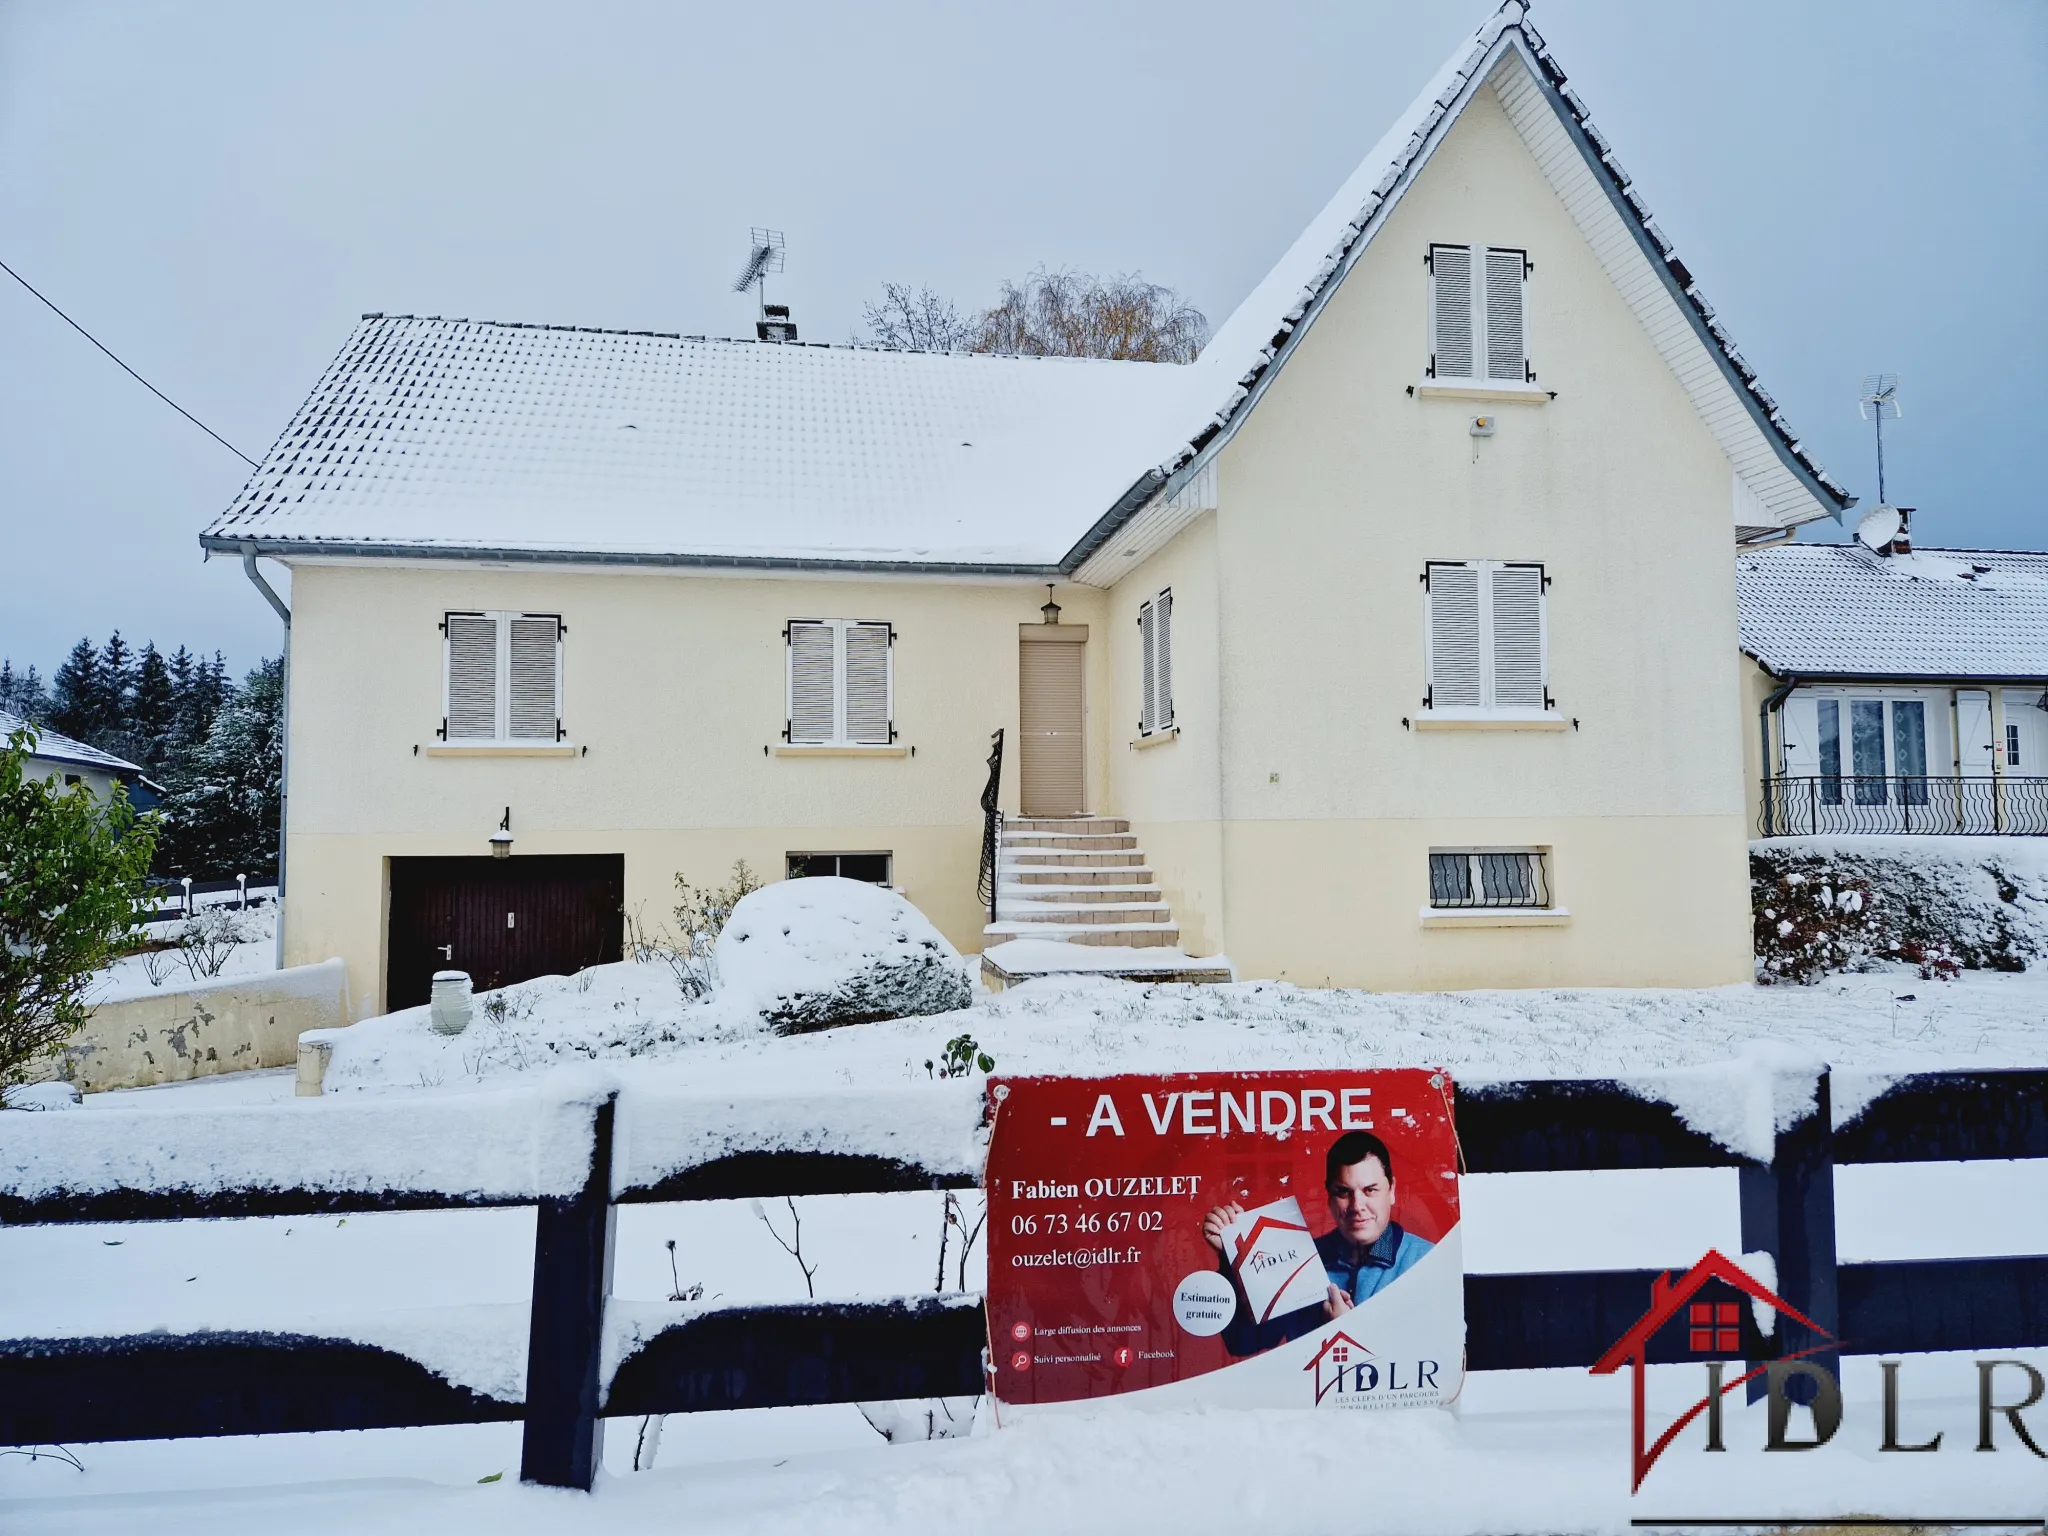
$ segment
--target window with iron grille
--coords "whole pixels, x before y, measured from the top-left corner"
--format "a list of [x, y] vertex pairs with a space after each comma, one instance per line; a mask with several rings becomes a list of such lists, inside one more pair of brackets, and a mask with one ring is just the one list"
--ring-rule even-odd
[[450, 611], [440, 624], [444, 642], [444, 715], [438, 735], [450, 744], [553, 744], [563, 739], [562, 704], [563, 623], [559, 614], [512, 611]]
[[1511, 908], [1548, 909], [1552, 904], [1545, 851], [1538, 849], [1448, 849], [1429, 852], [1430, 907], [1444, 909]]

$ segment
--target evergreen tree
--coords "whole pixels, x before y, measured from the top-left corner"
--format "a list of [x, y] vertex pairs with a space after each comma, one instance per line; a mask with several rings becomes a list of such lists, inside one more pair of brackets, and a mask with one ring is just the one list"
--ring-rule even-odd
[[15, 673], [10, 661], [0, 661], [0, 711], [5, 711], [31, 723], [40, 725], [46, 721], [50, 705], [50, 699], [36, 667], [32, 664], [22, 673]]
[[99, 653], [88, 639], [80, 639], [53, 676], [49, 721], [52, 728], [75, 739], [89, 741], [103, 719], [103, 692], [99, 672]]
[[128, 724], [128, 709], [135, 681], [135, 656], [117, 628], [101, 649], [99, 660], [99, 679], [102, 714], [101, 729], [104, 736], [115, 739], [125, 736]]
[[204, 879], [246, 874], [253, 878], [275, 874], [282, 785], [283, 659], [266, 659], [248, 674], [239, 689], [229, 689], [219, 657], [202, 668], [231, 696], [220, 706], [204, 742], [173, 770], [166, 808], [168, 823], [158, 849], [158, 872]]
[[125, 754], [143, 767], [154, 779], [162, 775], [170, 762], [176, 701], [169, 666], [152, 641], [144, 645], [135, 667], [135, 683], [128, 712], [127, 736], [131, 750]]

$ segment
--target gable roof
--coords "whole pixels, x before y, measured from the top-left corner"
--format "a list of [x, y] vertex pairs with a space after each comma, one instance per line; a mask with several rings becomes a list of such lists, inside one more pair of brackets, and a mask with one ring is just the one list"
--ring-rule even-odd
[[[43, 726], [35, 727], [37, 739], [32, 758], [126, 774], [139, 778], [143, 770], [137, 765]], [[31, 723], [14, 714], [0, 709], [0, 743], [4, 743], [16, 731]]]
[[1779, 676], [1972, 679], [2048, 682], [2048, 553], [1929, 549], [1886, 556], [1854, 544], [1793, 544], [1742, 552], [1736, 557], [1741, 649]]
[[1752, 533], [1837, 514], [1853, 501], [1805, 453], [1664, 238], [1517, 0], [1507, 0], [1454, 54], [1190, 366], [908, 352], [380, 315], [366, 317], [230, 507], [200, 537], [205, 548], [291, 555], [427, 556], [788, 568], [816, 566], [1114, 580], [1107, 557], [1162, 543], [1214, 498], [1206, 465], [1234, 433], [1467, 104], [1491, 88], [1735, 467]]

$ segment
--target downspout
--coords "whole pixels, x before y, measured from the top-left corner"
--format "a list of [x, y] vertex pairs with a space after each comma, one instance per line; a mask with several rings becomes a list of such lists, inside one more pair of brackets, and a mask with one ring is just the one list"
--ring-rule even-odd
[[275, 924], [275, 963], [278, 969], [284, 968], [285, 929], [286, 831], [288, 820], [291, 612], [257, 568], [257, 546], [252, 542], [244, 542], [240, 549], [244, 573], [281, 619], [284, 629], [281, 669], [281, 737], [280, 824], [277, 857], [277, 904]]
[[1780, 708], [1785, 700], [1799, 683], [1797, 675], [1788, 675], [1783, 685], [1765, 698], [1760, 706], [1759, 717], [1760, 749], [1760, 783], [1763, 826], [1759, 828], [1760, 836], [1773, 836], [1771, 829], [1775, 822], [1772, 805], [1769, 720], [1772, 712]]

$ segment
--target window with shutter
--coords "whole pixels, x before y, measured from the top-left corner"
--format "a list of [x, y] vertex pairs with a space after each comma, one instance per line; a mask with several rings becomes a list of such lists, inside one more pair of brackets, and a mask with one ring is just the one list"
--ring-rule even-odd
[[563, 628], [559, 615], [490, 611], [444, 614], [444, 739], [453, 743], [558, 742], [562, 736], [561, 651]]
[[1499, 708], [1541, 709], [1545, 706], [1542, 618], [1542, 568], [1530, 565], [1498, 565], [1490, 569], [1493, 679], [1492, 703]]
[[1485, 304], [1486, 378], [1499, 381], [1524, 381], [1527, 374], [1524, 317], [1525, 256], [1517, 250], [1488, 249], [1485, 258], [1486, 280]]
[[1141, 735], [1151, 735], [1155, 728], [1156, 666], [1156, 633], [1152, 601], [1148, 600], [1140, 605], [1138, 620], [1141, 640], [1141, 706], [1139, 728]]
[[555, 616], [521, 614], [508, 617], [508, 738], [521, 741], [555, 741], [561, 736], [558, 693], [559, 621]]
[[484, 613], [449, 613], [444, 617], [446, 678], [444, 735], [448, 741], [489, 741], [497, 738], [497, 615]]
[[848, 625], [845, 630], [845, 700], [846, 738], [854, 744], [887, 745], [891, 739], [889, 626], [882, 624], [863, 623]]
[[1172, 622], [1173, 598], [1171, 590], [1160, 593], [1154, 604], [1154, 622], [1156, 630], [1154, 680], [1154, 731], [1165, 730], [1173, 726], [1175, 717], [1172, 684]]
[[792, 745], [886, 746], [894, 739], [892, 681], [893, 628], [887, 623], [835, 619], [791, 620], [786, 629], [786, 738]]
[[1519, 249], [1435, 244], [1429, 250], [1431, 279], [1430, 376], [1447, 380], [1480, 380], [1523, 383], [1529, 381], [1526, 304], [1527, 254]]
[[1441, 245], [1431, 247], [1431, 270], [1433, 278], [1431, 372], [1434, 377], [1456, 379], [1473, 377], [1475, 361], [1473, 303], [1474, 292], [1472, 254], [1470, 247]]
[[1431, 563], [1427, 568], [1427, 655], [1428, 703], [1431, 708], [1477, 707], [1482, 704], [1480, 569], [1476, 563]]
[[1468, 710], [1526, 713], [1550, 709], [1547, 685], [1547, 642], [1543, 568], [1537, 564], [1481, 560], [1466, 562], [1430, 562], [1426, 568], [1426, 707], [1433, 711]]
[[793, 621], [788, 627], [787, 739], [793, 744], [825, 744], [836, 740], [835, 662], [836, 640], [833, 626], [823, 622]]

